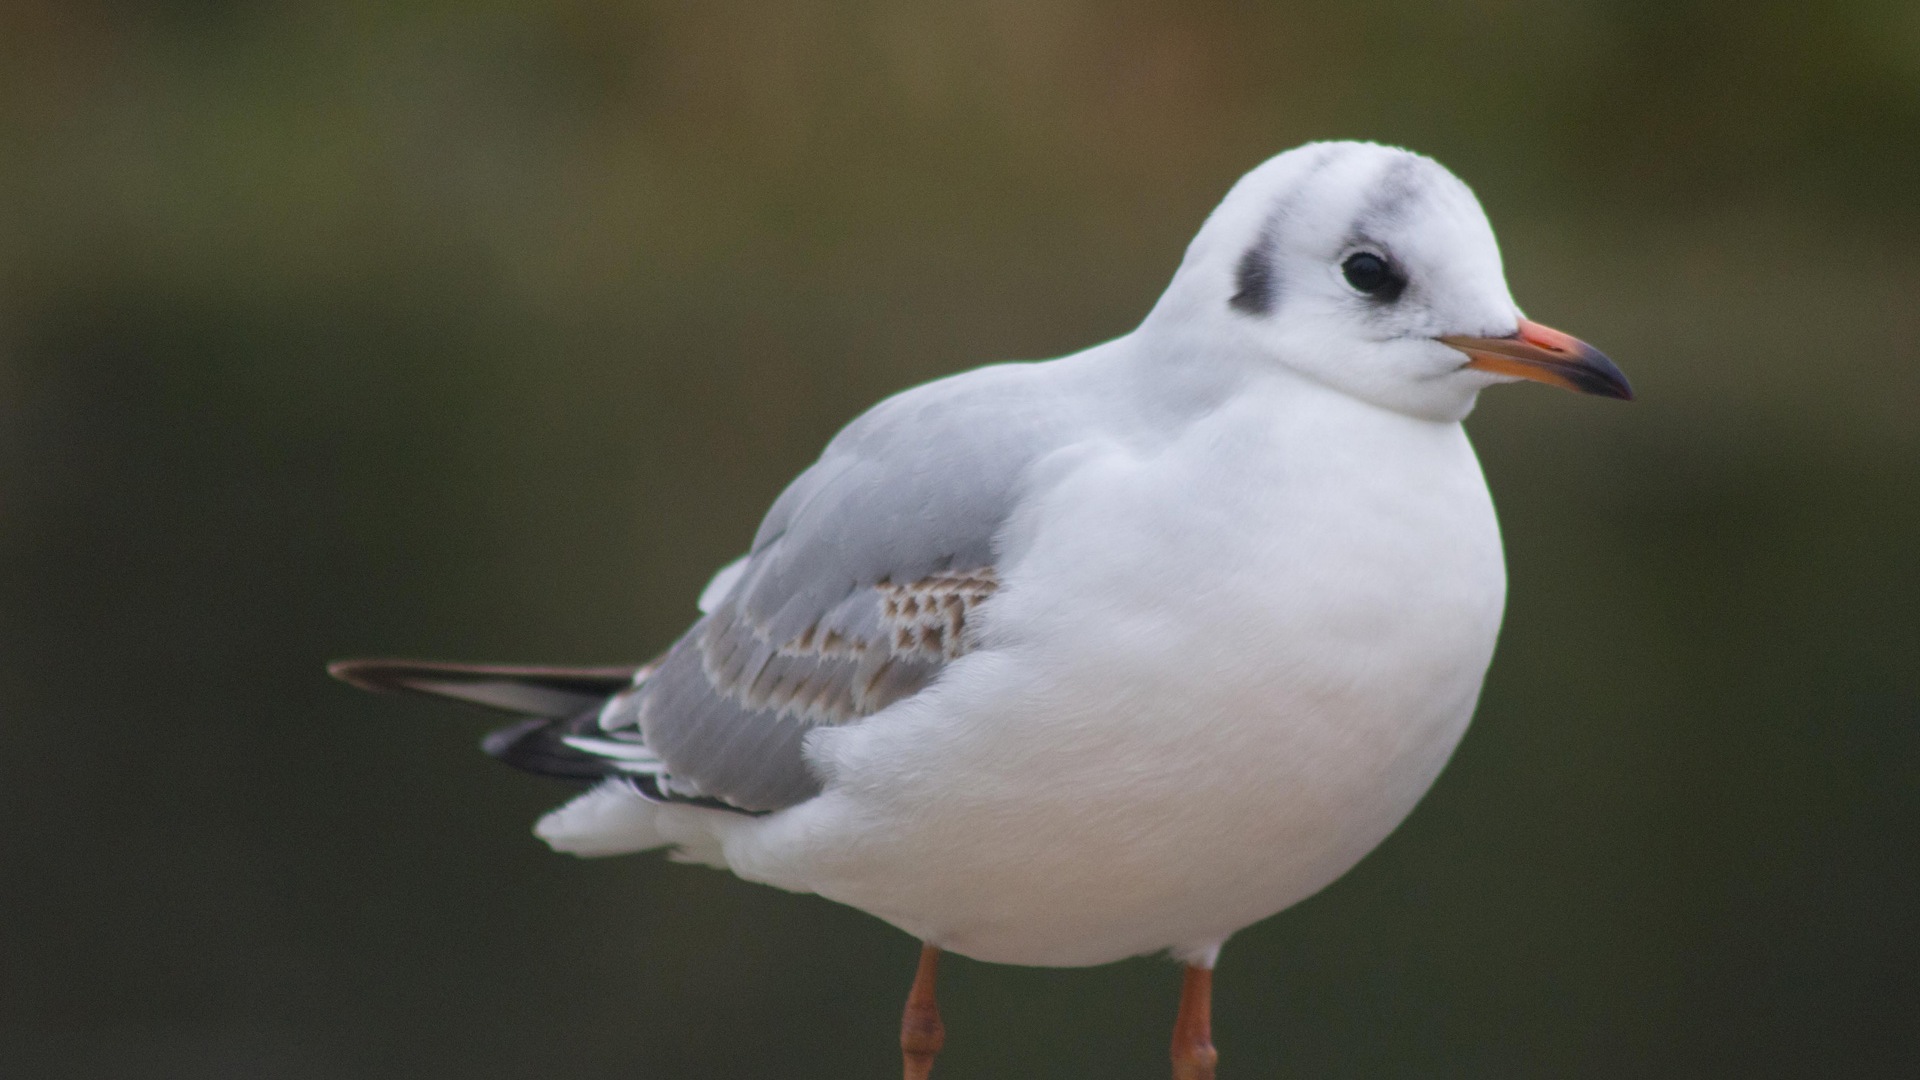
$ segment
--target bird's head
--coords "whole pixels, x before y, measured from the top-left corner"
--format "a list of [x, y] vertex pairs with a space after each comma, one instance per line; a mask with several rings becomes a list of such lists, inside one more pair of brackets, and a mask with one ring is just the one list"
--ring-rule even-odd
[[1580, 340], [1525, 319], [1509, 293], [1494, 233], [1470, 188], [1434, 160], [1408, 151], [1368, 143], [1331, 142], [1310, 144], [1276, 156], [1242, 177], [1204, 225], [1150, 323], [1198, 329], [1261, 363], [1274, 362], [1355, 397], [1405, 413], [1450, 421], [1467, 415], [1481, 388], [1525, 378], [1617, 399], [1632, 397], [1625, 377], [1605, 356]]

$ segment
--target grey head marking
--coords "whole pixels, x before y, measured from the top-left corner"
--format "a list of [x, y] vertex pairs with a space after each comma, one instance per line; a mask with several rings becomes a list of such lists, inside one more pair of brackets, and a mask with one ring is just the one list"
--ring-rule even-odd
[[1247, 315], [1260, 316], [1271, 313], [1277, 299], [1278, 286], [1272, 261], [1270, 229], [1263, 229], [1258, 238], [1242, 255], [1236, 267], [1235, 277], [1236, 291], [1228, 302], [1233, 308]]
[[1399, 299], [1410, 280], [1404, 266], [1387, 245], [1376, 239], [1379, 235], [1392, 231], [1404, 223], [1415, 204], [1426, 194], [1430, 179], [1423, 171], [1424, 159], [1409, 155], [1395, 157], [1372, 183], [1365, 204], [1352, 223], [1342, 244], [1343, 250], [1375, 254], [1386, 263], [1390, 277], [1388, 287], [1368, 291], [1366, 299], [1375, 306], [1389, 306]]
[[1292, 215], [1297, 204], [1304, 196], [1310, 181], [1340, 154], [1339, 146], [1327, 145], [1308, 163], [1274, 207], [1257, 233], [1253, 242], [1242, 254], [1237, 262], [1234, 277], [1235, 291], [1228, 301], [1230, 307], [1243, 314], [1256, 317], [1270, 315], [1277, 308], [1281, 291], [1281, 282], [1274, 259], [1282, 227]]
[[1388, 231], [1403, 221], [1411, 206], [1425, 190], [1427, 178], [1422, 175], [1423, 159], [1405, 154], [1396, 156], [1373, 182], [1366, 203], [1354, 220], [1352, 232], [1357, 237]]

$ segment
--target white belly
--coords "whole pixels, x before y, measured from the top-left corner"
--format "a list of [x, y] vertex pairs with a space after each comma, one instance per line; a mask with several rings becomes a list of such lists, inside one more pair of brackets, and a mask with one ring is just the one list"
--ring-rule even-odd
[[1464, 732], [1490, 659], [1505, 594], [1498, 533], [1477, 464], [1458, 426], [1415, 421], [1355, 404], [1338, 439], [1316, 438], [1254, 401], [1250, 418], [1222, 416], [1216, 428], [1149, 456], [1117, 451], [1073, 463], [1010, 538], [1002, 591], [990, 605], [981, 649], [955, 663], [933, 688], [863, 723], [817, 733], [810, 749], [830, 780], [825, 795], [727, 837], [726, 859], [741, 874], [858, 906], [951, 951], [989, 961], [1056, 966], [1096, 964], [1163, 949], [1197, 952], [1325, 887], [1386, 836], [1424, 794]]

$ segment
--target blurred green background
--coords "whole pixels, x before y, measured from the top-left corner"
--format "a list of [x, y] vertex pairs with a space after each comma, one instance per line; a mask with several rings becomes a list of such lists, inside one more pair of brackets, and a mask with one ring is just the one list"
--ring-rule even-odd
[[[1476, 726], [1428, 801], [1380, 851], [1324, 894], [1234, 940], [1220, 970], [1217, 1030], [1228, 1077], [1908, 1077], [1920, 1074], [1920, 19], [1911, 0], [1839, 3], [1484, 0], [1464, 5], [986, 0], [968, 3], [8, 2], [0, 16], [0, 1068], [17, 1077], [883, 1077], [897, 1074], [894, 1034], [914, 944], [868, 916], [644, 856], [590, 864], [547, 854], [527, 829], [566, 789], [506, 771], [476, 752], [483, 717], [425, 702], [359, 696], [321, 674], [342, 654], [611, 663], [648, 657], [682, 629], [708, 572], [743, 549], [765, 504], [841, 424], [891, 390], [994, 359], [1056, 355], [1127, 331], [1148, 308], [1201, 219], [1236, 176], [1272, 153], [1315, 137], [1373, 137], [1430, 152], [1476, 186], [1504, 242], [1514, 292], [1532, 315], [1610, 351], [1642, 394], [1631, 407], [1526, 386], [1490, 394], [1470, 423], [1503, 513], [1513, 580], [1509, 620]], [[1178, 978], [1163, 960], [1057, 973], [953, 962], [944, 974], [949, 1076], [1161, 1077]]]

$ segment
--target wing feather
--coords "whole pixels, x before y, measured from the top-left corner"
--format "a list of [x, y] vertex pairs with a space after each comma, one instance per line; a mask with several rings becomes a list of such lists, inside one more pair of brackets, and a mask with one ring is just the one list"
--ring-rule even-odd
[[633, 693], [611, 704], [599, 722], [609, 737], [643, 742], [664, 765], [659, 788], [670, 795], [717, 800], [748, 810], [776, 810], [811, 798], [821, 787], [802, 755], [805, 737], [814, 727], [851, 723], [921, 691], [977, 642], [971, 628], [1001, 583], [995, 569], [995, 545], [1034, 463], [1066, 441], [1073, 404], [1031, 365], [999, 365], [912, 390], [885, 401], [849, 426], [773, 505], [746, 560], [722, 571], [702, 596], [705, 613]]

